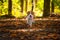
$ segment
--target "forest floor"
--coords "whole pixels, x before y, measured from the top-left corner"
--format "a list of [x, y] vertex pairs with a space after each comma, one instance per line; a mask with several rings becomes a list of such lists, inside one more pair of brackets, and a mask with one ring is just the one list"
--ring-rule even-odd
[[33, 27], [29, 27], [29, 24], [28, 26], [25, 19], [0, 19], [0, 40], [60, 40], [60, 18], [37, 18], [33, 20], [35, 20], [35, 23], [31, 26]]

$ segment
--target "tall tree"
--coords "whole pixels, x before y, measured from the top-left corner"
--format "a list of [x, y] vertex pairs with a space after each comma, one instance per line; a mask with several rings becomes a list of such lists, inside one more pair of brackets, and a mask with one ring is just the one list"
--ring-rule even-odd
[[32, 1], [32, 10], [31, 8], [32, 12], [34, 8], [34, 4], [33, 0]]
[[50, 15], [50, 0], [44, 0], [44, 8], [43, 17], [49, 17]]
[[21, 6], [21, 11], [23, 14], [23, 8], [24, 0], [20, 0]]
[[26, 0], [26, 13], [27, 11], [27, 4], [28, 0]]
[[8, 15], [11, 16], [12, 14], [12, 0], [8, 0]]
[[51, 11], [54, 12], [54, 0], [52, 0], [51, 4], [52, 6]]
[[38, 6], [36, 5], [38, 0], [35, 0], [35, 7]]

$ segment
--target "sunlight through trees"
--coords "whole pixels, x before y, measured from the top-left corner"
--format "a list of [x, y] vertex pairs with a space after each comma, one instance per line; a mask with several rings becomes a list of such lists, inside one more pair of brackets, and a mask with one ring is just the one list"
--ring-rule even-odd
[[[0, 0], [0, 16], [2, 16], [2, 15], [11, 15], [16, 17], [25, 17], [27, 14], [27, 12], [32, 10], [34, 12], [36, 17], [41, 17], [46, 15], [46, 16], [49, 16], [49, 14], [54, 12], [55, 14], [57, 13], [57, 14], [60, 14], [60, 1], [59, 0], [51, 0], [51, 1], [48, 1], [48, 0]], [[47, 4], [48, 3], [48, 4]], [[49, 7], [48, 7], [49, 6]], [[45, 8], [46, 7], [46, 8]], [[45, 11], [44, 10], [45, 10]], [[47, 11], [47, 12], [46, 11]], [[50, 12], [49, 12], [50, 11]], [[45, 13], [46, 12], [46, 13]]]

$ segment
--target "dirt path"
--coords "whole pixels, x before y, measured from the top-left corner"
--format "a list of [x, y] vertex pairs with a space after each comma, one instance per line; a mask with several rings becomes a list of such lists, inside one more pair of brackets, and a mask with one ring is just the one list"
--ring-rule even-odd
[[[57, 18], [37, 18], [33, 20], [35, 20], [35, 21], [39, 20], [48, 21], [46, 20], [55, 21], [60, 21], [60, 17], [59, 19]], [[0, 19], [0, 21], [20, 21], [18, 20], [26, 21], [26, 19]]]
[[1, 19], [0, 22], [0, 40], [60, 40], [60, 19], [54, 19], [56, 18], [52, 19], [50, 19], [44, 18], [46, 19], [40, 18], [42, 19], [35, 19], [35, 22], [32, 27], [27, 26], [26, 21], [25, 19]]

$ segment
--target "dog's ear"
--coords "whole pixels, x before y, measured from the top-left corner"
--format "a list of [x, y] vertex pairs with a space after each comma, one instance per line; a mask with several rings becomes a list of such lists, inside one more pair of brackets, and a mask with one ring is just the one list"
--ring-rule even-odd
[[28, 11], [27, 14], [28, 16], [31, 12], [32, 15], [34, 15], [34, 12], [32, 11]]

